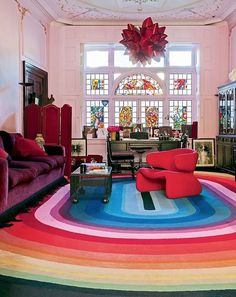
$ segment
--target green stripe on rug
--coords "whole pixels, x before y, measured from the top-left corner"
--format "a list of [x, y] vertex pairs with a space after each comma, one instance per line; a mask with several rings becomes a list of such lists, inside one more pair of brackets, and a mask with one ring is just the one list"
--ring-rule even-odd
[[144, 209], [147, 210], [155, 210], [155, 208], [152, 198], [150, 194], [150, 192], [142, 192], [141, 194], [143, 201]]
[[52, 284], [44, 282], [32, 281], [14, 278], [15, 277], [8, 277], [0, 276], [0, 296], [9, 297], [23, 297], [27, 296], [34, 297], [42, 296], [51, 297], [190, 297], [232, 297], [236, 296], [236, 290], [209, 290], [195, 291], [157, 292], [147, 292], [149, 291], [141, 292], [111, 290], [91, 289], [60, 285]]

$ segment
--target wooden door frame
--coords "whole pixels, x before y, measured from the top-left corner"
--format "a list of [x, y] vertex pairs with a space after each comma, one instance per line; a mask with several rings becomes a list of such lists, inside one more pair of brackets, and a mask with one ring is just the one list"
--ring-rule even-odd
[[[29, 104], [29, 95], [36, 91], [35, 90], [35, 86], [34, 81], [29, 81], [29, 75], [30, 75], [42, 81], [42, 94], [36, 94], [40, 99], [38, 105], [44, 106], [43, 105], [47, 104], [48, 100], [48, 73], [45, 71], [33, 65], [26, 61], [23, 61], [23, 99], [24, 97], [23, 104], [23, 108]], [[32, 84], [32, 85], [29, 84], [33, 83]], [[36, 102], [31, 102], [34, 103]]]

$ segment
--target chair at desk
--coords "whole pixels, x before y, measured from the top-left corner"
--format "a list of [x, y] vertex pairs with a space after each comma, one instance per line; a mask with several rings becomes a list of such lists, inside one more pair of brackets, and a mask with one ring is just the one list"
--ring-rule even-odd
[[118, 172], [119, 167], [120, 167], [125, 164], [129, 164], [130, 165], [129, 170], [130, 168], [132, 175], [133, 180], [135, 175], [134, 172], [134, 154], [131, 152], [122, 151], [118, 152], [112, 152], [110, 140], [108, 138], [107, 141], [107, 151], [108, 161], [108, 165], [112, 167], [114, 171], [112, 172]]
[[[136, 152], [139, 156], [139, 163], [137, 167], [139, 168], [142, 167], [142, 160], [143, 154], [147, 151], [152, 149], [152, 146], [149, 145], [144, 143], [140, 144], [134, 144], [130, 145], [130, 149]], [[148, 139], [149, 137], [148, 133], [146, 132], [131, 132], [130, 134], [130, 138], [133, 139]]]

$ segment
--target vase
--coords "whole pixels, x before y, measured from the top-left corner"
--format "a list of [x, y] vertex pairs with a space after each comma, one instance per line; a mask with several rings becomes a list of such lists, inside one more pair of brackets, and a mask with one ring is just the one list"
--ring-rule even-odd
[[111, 132], [111, 140], [114, 141], [116, 140], [116, 133], [118, 132]]
[[44, 147], [45, 141], [42, 134], [40, 133], [39, 132], [36, 136], [35, 140], [38, 145], [44, 150]]

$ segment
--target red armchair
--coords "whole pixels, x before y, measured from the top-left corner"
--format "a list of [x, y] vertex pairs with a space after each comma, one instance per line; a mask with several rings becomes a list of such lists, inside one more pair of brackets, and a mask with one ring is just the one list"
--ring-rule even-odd
[[198, 157], [198, 153], [193, 150], [185, 148], [176, 149], [165, 151], [148, 153], [146, 158], [147, 164], [151, 166], [151, 168], [142, 168], [138, 170], [136, 178], [136, 187], [138, 191], [142, 192], [153, 191], [161, 189], [165, 189], [167, 191], [165, 193], [168, 198], [178, 198], [197, 195], [201, 193], [202, 189], [201, 185], [197, 178], [194, 176], [194, 172], [196, 165]]

